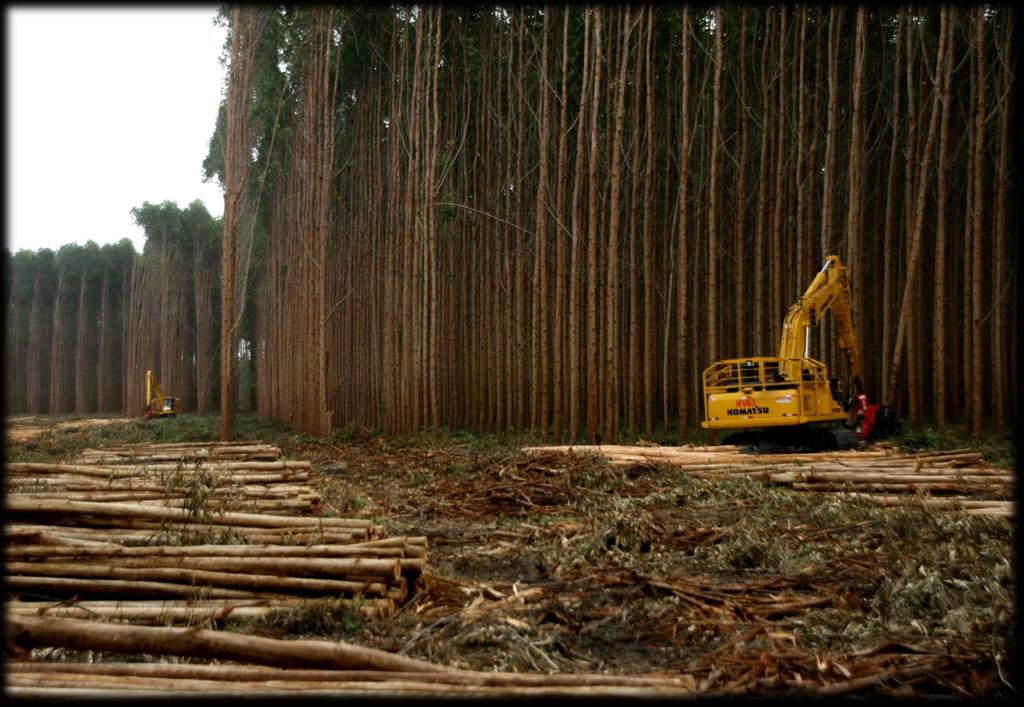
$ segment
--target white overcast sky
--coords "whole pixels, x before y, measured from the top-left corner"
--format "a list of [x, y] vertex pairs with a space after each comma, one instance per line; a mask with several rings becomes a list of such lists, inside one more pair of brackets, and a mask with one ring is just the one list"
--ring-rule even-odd
[[101, 244], [130, 237], [140, 252], [145, 238], [129, 212], [144, 202], [174, 201], [182, 208], [199, 198], [215, 217], [223, 214], [223, 194], [216, 181], [203, 183], [202, 169], [222, 93], [224, 70], [219, 61], [226, 32], [213, 24], [217, 6], [146, 7], [32, 6], [6, 6], [7, 206], [6, 245], [12, 252], [93, 240]]

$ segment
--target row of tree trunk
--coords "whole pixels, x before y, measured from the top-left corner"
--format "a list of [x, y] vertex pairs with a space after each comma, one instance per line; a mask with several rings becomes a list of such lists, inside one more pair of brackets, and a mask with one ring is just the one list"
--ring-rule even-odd
[[[1008, 180], [1012, 13], [982, 8], [796, 8], [584, 8], [426, 11], [414, 18], [384, 12], [358, 36], [368, 59], [350, 75], [352, 100], [339, 130], [340, 185], [328, 261], [327, 384], [334, 423], [374, 425], [389, 431], [442, 427], [534, 429], [572, 438], [604, 439], [671, 426], [686, 430], [700, 418], [701, 370], [717, 358], [775, 354], [786, 309], [802, 292], [828, 253], [840, 254], [852, 274], [855, 325], [864, 347], [868, 389], [916, 425], [927, 419], [1005, 425], [1012, 415], [1014, 303]], [[811, 354], [848, 376], [827, 320]], [[256, 366], [280, 367], [269, 354]]]
[[91, 241], [84, 246], [70, 244], [58, 250], [20, 251], [9, 260], [8, 323], [5, 367], [7, 413], [52, 414], [114, 412], [141, 415], [145, 407], [145, 372], [152, 369], [166, 394], [179, 398], [183, 409], [209, 412], [216, 401], [217, 310], [220, 282], [217, 254], [219, 247], [219, 225], [199, 201], [182, 210], [172, 203], [145, 204], [132, 212], [147, 236], [143, 254], [138, 254], [129, 240], [100, 247]]

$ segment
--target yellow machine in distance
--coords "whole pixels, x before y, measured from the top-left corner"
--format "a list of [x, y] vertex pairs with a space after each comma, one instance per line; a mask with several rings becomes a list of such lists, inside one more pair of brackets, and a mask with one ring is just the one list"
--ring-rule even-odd
[[161, 387], [150, 369], [146, 371], [146, 396], [147, 406], [143, 418], [147, 420], [154, 417], [165, 417], [172, 418], [176, 416], [179, 407], [177, 398], [164, 396]]
[[[790, 308], [785, 319], [778, 356], [722, 360], [712, 364], [703, 372], [703, 392], [705, 416], [701, 427], [712, 431], [727, 430], [734, 432], [723, 442], [762, 449], [800, 447], [816, 449], [854, 448], [860, 441], [891, 432], [899, 426], [888, 407], [869, 404], [863, 391], [863, 371], [860, 348], [852, 323], [852, 300], [846, 269], [836, 255], [830, 255], [802, 296]], [[843, 400], [837, 378], [831, 377], [825, 364], [810, 357], [811, 330], [828, 310], [836, 319], [839, 338], [838, 343], [849, 361], [852, 375], [852, 403]], [[856, 431], [845, 426], [851, 417], [856, 421]]]

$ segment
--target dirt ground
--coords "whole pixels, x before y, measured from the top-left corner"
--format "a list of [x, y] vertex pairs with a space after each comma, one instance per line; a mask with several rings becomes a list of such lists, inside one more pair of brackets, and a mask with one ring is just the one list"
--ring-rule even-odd
[[[709, 481], [664, 465], [611, 466], [602, 459], [551, 454], [530, 457], [514, 445], [486, 443], [470, 436], [389, 439], [366, 435], [327, 444], [292, 436], [280, 443], [288, 458], [312, 460], [327, 515], [373, 518], [390, 535], [426, 535], [429, 567], [418, 590], [393, 618], [334, 621], [293, 615], [241, 625], [227, 621], [222, 628], [275, 637], [330, 637], [462, 668], [505, 671], [685, 675], [706, 695], [794, 695], [823, 687], [826, 695], [1000, 697], [1015, 693], [1016, 673], [1013, 548], [1013, 520], [943, 514], [923, 507], [891, 508], [775, 487], [748, 480]], [[76, 433], [51, 431], [51, 442]]]

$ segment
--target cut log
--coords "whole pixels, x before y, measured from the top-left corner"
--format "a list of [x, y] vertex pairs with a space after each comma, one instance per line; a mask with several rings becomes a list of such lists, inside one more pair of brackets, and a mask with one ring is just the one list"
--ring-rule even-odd
[[403, 558], [409, 550], [422, 551], [422, 547], [398, 545], [366, 547], [362, 544], [341, 545], [226, 545], [153, 546], [130, 547], [109, 543], [84, 546], [50, 545], [8, 545], [4, 547], [4, 556], [10, 558], [45, 558], [68, 557], [84, 558], [123, 557], [216, 557], [235, 558], [300, 557], [329, 558], [334, 557]]
[[[29, 516], [63, 516], [85, 514], [118, 518], [150, 519], [158, 521], [178, 520], [197, 521], [187, 509], [153, 508], [138, 504], [122, 503], [94, 503], [70, 501], [59, 502], [42, 499], [24, 499], [12, 494], [5, 499], [6, 510], [12, 517], [19, 518]], [[375, 527], [372, 521], [359, 519], [282, 517], [260, 514], [236, 513], [230, 512], [203, 518], [203, 522], [211, 524], [272, 528], [297, 527], [307, 528], [324, 527], [333, 529], [346, 528], [367, 530]]]
[[81, 620], [10, 616], [7, 622], [7, 640], [24, 648], [59, 647], [80, 650], [96, 650], [127, 654], [172, 655], [244, 662], [283, 667], [308, 668], [352, 669], [423, 672], [448, 672], [448, 668], [423, 661], [349, 643], [306, 640], [279, 640], [208, 630], [144, 627], [100, 623]]
[[[344, 575], [351, 579], [330, 579], [262, 574], [193, 569], [185, 567], [118, 567], [97, 563], [46, 563], [9, 563], [6, 567], [8, 586], [23, 589], [28, 581], [49, 578], [121, 580], [131, 582], [158, 582], [192, 586], [198, 591], [207, 586], [243, 589], [253, 592], [270, 591], [278, 593], [301, 592], [318, 593], [322, 595], [367, 593], [380, 596], [388, 582], [396, 582], [401, 575], [396, 561], [391, 564], [387, 577], [381, 577], [382, 572], [374, 575], [368, 570], [363, 574]], [[88, 584], [82, 584], [83, 591], [88, 591]]]
[[219, 587], [197, 586], [167, 582], [107, 580], [103, 579], [32, 576], [5, 576], [6, 589], [10, 592], [23, 592], [46, 596], [117, 596], [121, 597], [138, 596], [146, 598], [161, 597], [240, 599], [266, 597], [285, 598], [283, 594], [262, 593]]

